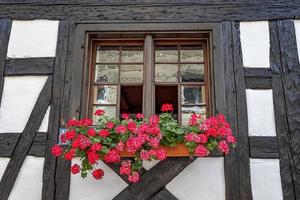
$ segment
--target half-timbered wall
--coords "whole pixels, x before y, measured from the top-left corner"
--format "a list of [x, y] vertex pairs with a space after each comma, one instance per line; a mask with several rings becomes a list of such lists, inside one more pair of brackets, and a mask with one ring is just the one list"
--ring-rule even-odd
[[[270, 0], [266, 1], [200, 1], [189, 0], [179, 1], [118, 1], [82, 0], [78, 1], [16, 0], [9, 1], [1, 0], [0, 6], [0, 200], [38, 199], [103, 200], [117, 199], [192, 200], [206, 199], [215, 200], [263, 200], [267, 199], [282, 200], [300, 199], [300, 66], [299, 62], [300, 46], [300, 3], [293, 1]], [[228, 156], [214, 155], [210, 157], [194, 159], [187, 158], [170, 158], [160, 162], [145, 162], [140, 182], [135, 184], [128, 183], [124, 177], [118, 175], [118, 166], [99, 163], [106, 173], [103, 180], [97, 181], [89, 177], [82, 179], [78, 176], [70, 176], [69, 168], [71, 163], [50, 156], [50, 147], [58, 142], [58, 131], [70, 117], [80, 117], [81, 101], [84, 94], [80, 87], [84, 78], [84, 54], [86, 46], [86, 27], [96, 27], [100, 23], [103, 31], [113, 25], [119, 30], [144, 30], [159, 29], [163, 27], [176, 27], [177, 22], [183, 28], [185, 23], [199, 30], [207, 28], [213, 32], [213, 43], [214, 95], [215, 112], [225, 113], [238, 140], [238, 146]]]

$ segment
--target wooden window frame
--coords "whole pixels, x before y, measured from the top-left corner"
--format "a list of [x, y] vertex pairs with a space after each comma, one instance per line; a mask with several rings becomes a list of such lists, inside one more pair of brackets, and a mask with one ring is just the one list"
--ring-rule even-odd
[[[219, 112], [226, 113], [225, 107], [226, 103], [225, 96], [225, 87], [222, 46], [222, 26], [218, 23], [170, 23], [124, 24], [82, 24], [77, 24], [76, 27], [74, 44], [72, 47], [73, 52], [72, 53], [71, 63], [73, 67], [71, 86], [71, 96], [72, 100], [70, 103], [70, 112], [71, 116], [79, 118], [87, 117], [87, 98], [89, 94], [89, 68], [91, 59], [88, 57], [90, 49], [89, 42], [92, 35], [101, 32], [109, 34], [110, 33], [131, 33], [133, 32], [145, 34], [149, 33], [158, 32], [162, 34], [167, 34], [171, 32], [182, 33], [189, 32], [206, 33], [210, 34], [210, 48], [209, 53], [211, 56], [208, 62], [209, 62], [211, 69], [211, 75], [212, 79], [210, 79], [209, 85], [211, 85], [211, 100], [210, 113], [215, 114]], [[145, 43], [150, 43], [149, 47], [151, 47], [145, 51], [154, 51], [154, 45], [149, 36], [145, 36]], [[144, 105], [149, 105], [154, 102], [149, 94], [145, 94], [145, 99], [151, 99], [150, 103], [145, 102]], [[154, 64], [154, 60], [150, 58], [144, 57], [144, 62]], [[178, 155], [175, 151], [167, 156], [189, 156], [185, 153]], [[148, 111], [152, 113], [151, 106], [146, 107], [144, 111], [146, 115]], [[144, 78], [146, 82], [150, 82], [153, 80]], [[148, 74], [147, 70], [143, 70]], [[155, 107], [152, 104], [152, 109]]]

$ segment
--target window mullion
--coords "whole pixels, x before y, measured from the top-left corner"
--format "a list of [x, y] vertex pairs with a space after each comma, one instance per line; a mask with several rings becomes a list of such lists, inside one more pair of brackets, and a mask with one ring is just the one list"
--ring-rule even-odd
[[144, 90], [143, 107], [143, 111], [146, 117], [148, 117], [152, 114], [154, 113], [154, 87], [153, 83], [154, 79], [154, 41], [152, 35], [147, 35], [145, 36], [144, 49]]

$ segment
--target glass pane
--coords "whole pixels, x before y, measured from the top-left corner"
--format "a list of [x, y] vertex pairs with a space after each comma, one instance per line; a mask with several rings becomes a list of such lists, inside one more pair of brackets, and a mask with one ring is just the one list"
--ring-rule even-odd
[[110, 86], [98, 86], [94, 87], [94, 95], [95, 93], [94, 99], [94, 103], [99, 104], [116, 104], [117, 102], [117, 86], [113, 86], [109, 85]]
[[99, 63], [118, 63], [119, 61], [119, 47], [108, 47], [98, 46], [97, 49], [97, 53], [96, 62]]
[[157, 46], [155, 52], [155, 61], [158, 62], [178, 62], [178, 50], [177, 46]]
[[95, 76], [95, 82], [118, 82], [118, 66], [116, 65], [96, 65]]
[[182, 82], [204, 82], [205, 77], [204, 76], [204, 65], [202, 64], [181, 64], [180, 67], [181, 74], [180, 78]]
[[201, 46], [181, 46], [180, 53], [180, 62], [202, 62], [204, 61], [203, 56], [203, 49], [202, 51]]
[[121, 62], [126, 63], [126, 62], [133, 63], [143, 63], [143, 48], [141, 47], [122, 47], [121, 56]]
[[121, 74], [120, 76], [121, 82], [142, 82], [143, 80], [143, 65], [122, 65], [121, 68]]
[[121, 86], [120, 106], [120, 114], [124, 113], [133, 114], [141, 113], [143, 112], [142, 107], [143, 109], [143, 86], [141, 85], [139, 86]]
[[201, 115], [205, 120], [206, 116], [206, 107], [204, 106], [182, 106], [182, 117], [181, 122], [182, 120], [181, 124], [184, 126], [188, 125], [189, 119], [193, 113], [197, 114], [201, 114]]
[[203, 86], [182, 86], [181, 89], [181, 96], [182, 104], [196, 104], [205, 103], [205, 87]]
[[[94, 114], [96, 110], [101, 109], [105, 111], [105, 116], [112, 117], [116, 117], [116, 106], [94, 106], [93, 108], [93, 112]], [[98, 124], [97, 116], [93, 115], [93, 120], [94, 124]]]
[[176, 64], [156, 64], [155, 67], [155, 81], [158, 82], [177, 82], [178, 65]]

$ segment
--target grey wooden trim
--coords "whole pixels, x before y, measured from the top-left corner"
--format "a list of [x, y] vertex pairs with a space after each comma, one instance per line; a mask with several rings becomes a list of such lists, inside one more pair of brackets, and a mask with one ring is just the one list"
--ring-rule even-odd
[[279, 39], [278, 32], [279, 27], [278, 26], [277, 21], [269, 22], [270, 42], [270, 61], [271, 71], [278, 73], [272, 75], [273, 96], [274, 102], [274, 107], [276, 127], [276, 131], [278, 138], [279, 147], [280, 165], [280, 170], [282, 186], [283, 196], [285, 200], [293, 199], [297, 199], [294, 184], [295, 173], [295, 169], [294, 162], [292, 158], [292, 151], [290, 147], [291, 138], [289, 132], [289, 128], [286, 107], [286, 102], [284, 93], [282, 73], [283, 73], [281, 57], [280, 44], [281, 43]]
[[62, 107], [63, 97], [63, 93], [65, 76], [65, 72], [67, 53], [69, 41], [69, 20], [64, 20], [59, 23], [59, 27], [57, 44], [56, 55], [54, 64], [53, 87], [52, 95], [51, 108], [49, 119], [48, 130], [48, 134], [46, 146], [46, 152], [44, 165], [43, 178], [42, 200], [59, 199], [68, 199], [69, 191], [69, 168], [70, 163], [61, 159], [57, 159], [51, 155], [51, 147], [58, 143], [58, 135], [60, 124], [60, 115]]
[[271, 89], [272, 87], [272, 79], [270, 78], [251, 77], [247, 78], [246, 76], [245, 78], [245, 87], [248, 89]]
[[152, 199], [153, 200], [178, 200], [174, 195], [165, 188], [163, 189], [156, 194]]
[[13, 76], [34, 75], [49, 75], [53, 73], [54, 58], [49, 57], [46, 57], [42, 58], [21, 58], [7, 59], [6, 61], [4, 75], [7, 76]]
[[36, 132], [40, 125], [46, 112], [51, 100], [52, 80], [52, 76], [49, 76], [39, 96], [27, 123], [21, 135], [16, 144], [11, 156], [10, 160], [2, 177], [0, 184], [0, 200], [4, 200], [8, 199], [10, 193], [13, 187], [18, 175], [24, 161], [28, 153], [33, 142], [37, 132]]
[[[19, 133], [1, 133], [0, 136], [0, 157], [10, 157], [12, 154], [13, 150], [14, 150], [19, 138], [21, 134]], [[32, 145], [30, 148], [28, 155], [30, 155], [39, 157], [43, 157], [45, 154], [46, 134], [44, 133], [37, 133], [35, 137]]]
[[83, 4], [71, 5], [60, 3], [53, 4], [47, 3], [40, 3], [37, 1], [24, 3], [6, 4], [2, 4], [0, 8], [0, 18], [25, 19], [54, 19], [59, 20], [64, 19], [70, 16], [74, 17], [79, 20], [96, 20], [107, 21], [148, 22], [212, 22], [226, 20], [263, 20], [284, 18], [282, 19], [299, 17], [299, 13], [300, 9], [299, 2], [288, 1], [285, 5], [283, 0], [274, 2], [275, 1], [254, 1], [257, 3], [241, 1], [234, 3], [232, 0], [229, 4], [224, 0], [216, 3], [216, 1], [207, 3], [203, 1], [199, 3], [193, 2], [180, 2], [172, 3], [164, 1], [164, 3], [137, 3], [136, 1], [131, 3], [119, 1], [112, 3], [108, 3], [104, 1], [96, 5], [91, 2], [81, 2]]
[[249, 136], [250, 153], [250, 157], [253, 158], [264, 158], [268, 159], [272, 158], [277, 159], [279, 158], [279, 152], [278, 141], [277, 137], [256, 136], [255, 136], [251, 136], [250, 138]]
[[10, 34], [11, 28], [12, 23], [10, 19], [0, 19], [0, 107], [1, 105], [2, 96], [4, 84], [4, 78], [5, 60], [7, 55], [7, 51]]

